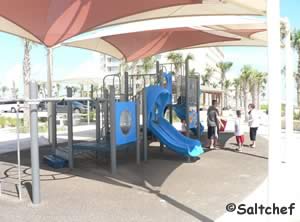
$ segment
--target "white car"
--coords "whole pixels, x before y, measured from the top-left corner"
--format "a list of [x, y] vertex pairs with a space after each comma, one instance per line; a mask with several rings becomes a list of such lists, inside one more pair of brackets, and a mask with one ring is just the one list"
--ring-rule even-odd
[[9, 112], [16, 113], [17, 111], [22, 112], [24, 111], [24, 102], [20, 102], [19, 104], [19, 108], [17, 102], [15, 101], [5, 102], [7, 101], [3, 102], [2, 103], [0, 99], [0, 113], [5, 112]]

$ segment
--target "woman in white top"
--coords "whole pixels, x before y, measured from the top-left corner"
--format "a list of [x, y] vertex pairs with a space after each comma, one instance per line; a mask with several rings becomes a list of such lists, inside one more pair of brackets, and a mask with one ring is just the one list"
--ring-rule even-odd
[[248, 124], [250, 128], [250, 139], [252, 143], [250, 146], [250, 147], [255, 148], [256, 144], [256, 136], [259, 125], [259, 116], [254, 104], [250, 104], [248, 105], [249, 113], [248, 111], [249, 117]]

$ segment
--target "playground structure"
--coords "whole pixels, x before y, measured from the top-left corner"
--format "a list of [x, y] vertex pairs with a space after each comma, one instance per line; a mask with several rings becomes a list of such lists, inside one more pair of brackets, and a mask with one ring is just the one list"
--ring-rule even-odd
[[[31, 82], [30, 87], [30, 99], [22, 99], [30, 105], [30, 124], [31, 146], [32, 176], [33, 198], [34, 203], [40, 202], [39, 154], [38, 135], [38, 104], [41, 102], [47, 102], [51, 104], [52, 122], [50, 130], [52, 134], [51, 141], [51, 155], [43, 157], [51, 167], [63, 167], [67, 164], [58, 165], [63, 158], [70, 168], [74, 168], [74, 159], [77, 153], [84, 151], [92, 151], [96, 152], [96, 158], [99, 154], [110, 155], [111, 174], [115, 174], [117, 170], [117, 152], [121, 150], [132, 148], [136, 148], [136, 163], [140, 164], [142, 155], [145, 162], [148, 158], [149, 135], [151, 135], [160, 142], [160, 149], [167, 148], [187, 158], [196, 157], [203, 153], [203, 149], [199, 140], [200, 131], [199, 120], [199, 103], [195, 103], [196, 107], [197, 114], [196, 119], [191, 121], [190, 116], [190, 105], [194, 103], [188, 102], [190, 96], [184, 96], [190, 94], [192, 90], [196, 90], [193, 95], [199, 95], [199, 91], [198, 87], [185, 87], [183, 97], [187, 98], [185, 110], [187, 123], [194, 121], [198, 125], [196, 134], [197, 139], [188, 138], [189, 134], [185, 137], [172, 126], [172, 111], [173, 107], [172, 90], [172, 74], [169, 72], [161, 72], [167, 65], [156, 62], [156, 74], [134, 75], [129, 75], [125, 72], [123, 76], [119, 74], [109, 75], [103, 79], [103, 89], [101, 97], [94, 99], [85, 97], [81, 98], [72, 97], [72, 88], [67, 88], [67, 97], [61, 98], [51, 98], [37, 99], [37, 86], [36, 82]], [[73, 114], [72, 102], [77, 100], [86, 101], [90, 101], [94, 100], [96, 104], [96, 140], [91, 142], [79, 142], [73, 141]], [[57, 144], [57, 132], [56, 103], [63, 100], [67, 102], [68, 143], [66, 152], [62, 155], [60, 148]], [[143, 80], [142, 88], [134, 91], [134, 81], [139, 78]], [[190, 77], [185, 74], [185, 85], [191, 84]], [[169, 116], [169, 123], [164, 117], [167, 109], [170, 109]], [[186, 73], [188, 73], [188, 59], [184, 65]], [[108, 78], [112, 78], [112, 85], [107, 84]], [[143, 141], [142, 152], [140, 141]], [[121, 78], [123, 78], [124, 84], [122, 84]], [[140, 121], [142, 115], [142, 126]]]

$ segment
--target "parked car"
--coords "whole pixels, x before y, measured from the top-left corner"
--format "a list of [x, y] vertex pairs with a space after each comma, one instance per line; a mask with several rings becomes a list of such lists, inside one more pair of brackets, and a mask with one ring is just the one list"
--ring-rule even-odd
[[[87, 106], [77, 101], [72, 101], [72, 104], [73, 112], [78, 113], [87, 113]], [[58, 113], [67, 112], [67, 101], [63, 101], [65, 100], [61, 101], [57, 103], [56, 104], [56, 110]]]
[[[92, 101], [89, 101], [90, 110], [95, 110], [96, 108], [96, 103], [93, 99]], [[79, 102], [87, 106], [88, 102], [87, 100], [80, 100], [77, 102]]]
[[16, 101], [5, 102], [1, 102], [0, 100], [0, 112], [9, 112], [16, 113], [17, 111], [19, 112], [23, 112], [24, 110], [24, 102], [22, 101], [19, 102], [19, 106], [18, 106]]

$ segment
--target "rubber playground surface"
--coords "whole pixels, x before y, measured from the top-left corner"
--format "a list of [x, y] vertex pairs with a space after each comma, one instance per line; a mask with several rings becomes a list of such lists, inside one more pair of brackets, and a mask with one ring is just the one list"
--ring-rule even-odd
[[[235, 152], [235, 139], [229, 132], [221, 136], [223, 149], [207, 151], [200, 158], [190, 163], [184, 158], [168, 150], [160, 152], [158, 143], [153, 143], [149, 150], [149, 160], [138, 165], [135, 164], [135, 154], [134, 150], [128, 152], [124, 151], [118, 154], [118, 172], [116, 176], [112, 176], [109, 171], [109, 161], [101, 156], [97, 161], [93, 153], [82, 154], [75, 159], [75, 169], [71, 170], [67, 169], [54, 170], [46, 165], [41, 161], [41, 191], [42, 203], [38, 206], [32, 206], [30, 198], [30, 154], [29, 150], [22, 151], [23, 187], [23, 199], [20, 203], [17, 197], [17, 190], [15, 185], [8, 182], [17, 182], [17, 177], [15, 165], [17, 155], [13, 152], [0, 155], [0, 178], [6, 182], [2, 187], [3, 193], [0, 199], [0, 221], [10, 222], [23, 221], [76, 221], [179, 221], [202, 221], [207, 222], [214, 221], [226, 212], [225, 207], [229, 202], [237, 203], [241, 201], [251, 193], [263, 182], [267, 175], [267, 141], [259, 136], [256, 149], [245, 147], [242, 153]], [[40, 157], [49, 152], [49, 147], [40, 148]], [[246, 144], [250, 142], [246, 140]]]

